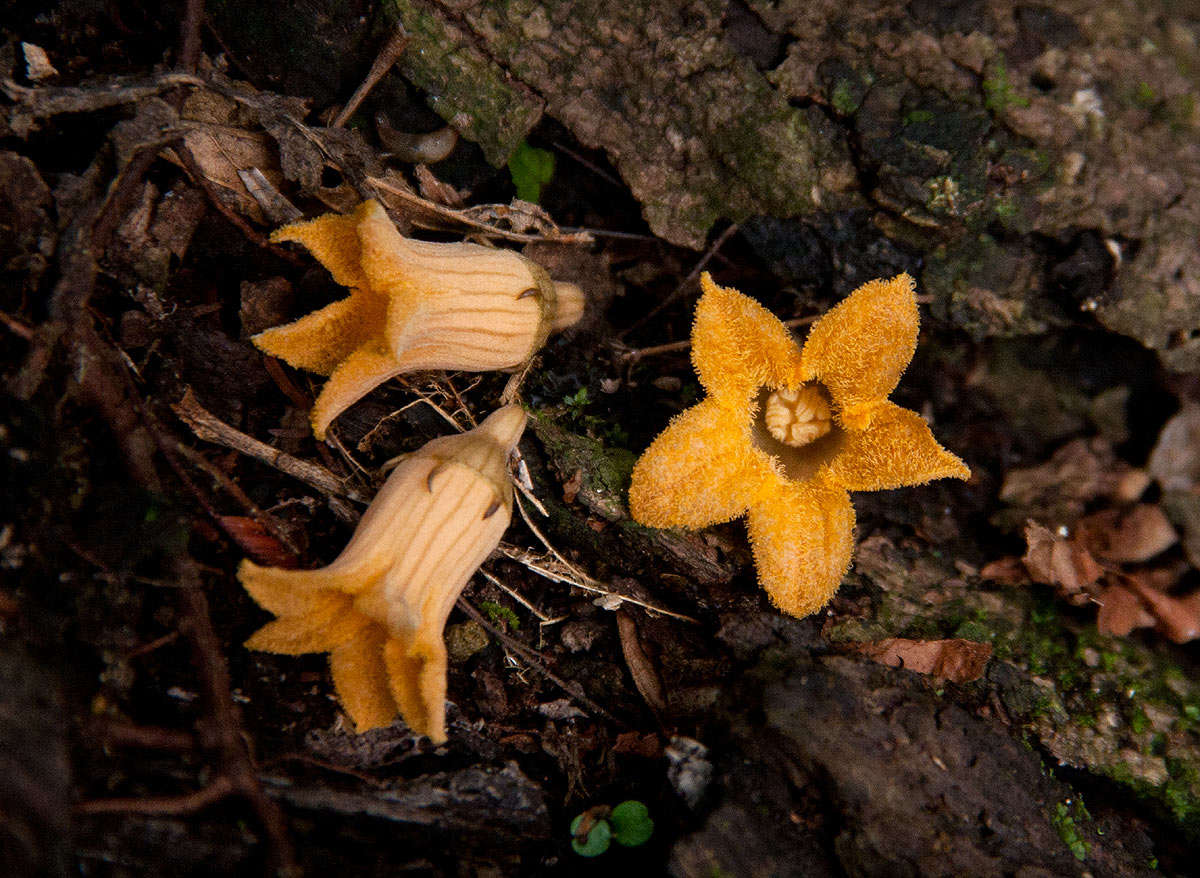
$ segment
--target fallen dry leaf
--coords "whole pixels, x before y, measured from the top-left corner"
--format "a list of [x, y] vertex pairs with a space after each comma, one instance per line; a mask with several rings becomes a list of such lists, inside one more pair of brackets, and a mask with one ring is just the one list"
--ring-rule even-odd
[[453, 208], [463, 208], [466, 202], [466, 194], [460, 191], [450, 184], [440, 180], [425, 164], [417, 164], [414, 169], [420, 194], [427, 200]]
[[640, 733], [633, 731], [619, 733], [611, 749], [612, 753], [617, 754], [632, 755], [650, 759], [660, 759], [663, 755], [663, 744], [657, 735], [653, 733]]
[[985, 667], [993, 652], [991, 645], [963, 639], [917, 640], [901, 638], [888, 638], [882, 640], [853, 644], [854, 650], [875, 661], [891, 667], [900, 667], [914, 672], [927, 674], [958, 683], [970, 682], [982, 676]]
[[1155, 625], [1155, 620], [1146, 610], [1140, 597], [1130, 590], [1118, 585], [1107, 588], [1097, 597], [1100, 606], [1097, 618], [1097, 628], [1100, 634], [1108, 634], [1124, 637], [1136, 628], [1149, 627]]
[[1150, 614], [1154, 616], [1159, 631], [1174, 643], [1185, 643], [1200, 637], [1200, 590], [1181, 598], [1173, 597], [1158, 590], [1148, 583], [1144, 577], [1134, 574], [1123, 577], [1124, 581], [1139, 595]]
[[282, 568], [293, 569], [298, 566], [298, 560], [295, 554], [285, 546], [259, 522], [252, 518], [244, 516], [228, 516], [220, 516], [220, 522], [223, 528], [245, 553], [259, 563]]
[[1014, 556], [1007, 556], [998, 560], [989, 563], [979, 570], [979, 574], [982, 578], [1007, 585], [1015, 585], [1025, 583], [1030, 579], [1022, 558]]
[[1167, 422], [1159, 435], [1158, 441], [1150, 456], [1147, 467], [1150, 474], [1166, 491], [1175, 490], [1190, 491], [1200, 480], [1200, 405], [1186, 403], [1184, 408]]
[[1090, 599], [1085, 589], [1096, 582], [1104, 571], [1087, 550], [1077, 542], [1060, 536], [1043, 526], [1031, 520], [1027, 524], [1025, 532], [1028, 548], [1022, 560], [1032, 579], [1037, 582], [1056, 586], [1066, 599], [1076, 605], [1083, 605]]
[[1036, 467], [1012, 470], [1007, 473], [999, 497], [1006, 503], [1033, 516], [1052, 511], [1054, 522], [1070, 525], [1080, 516], [1088, 503], [1099, 498], [1111, 498], [1127, 502], [1137, 499], [1148, 484], [1147, 474], [1117, 459], [1110, 445], [1103, 439], [1096, 438], [1089, 440], [1076, 440], [1057, 450], [1049, 461]]
[[583, 473], [582, 469], [577, 469], [563, 484], [563, 501], [568, 504], [574, 503], [583, 483]]
[[1097, 557], [1116, 562], [1140, 563], [1147, 561], [1174, 545], [1179, 540], [1176, 532], [1160, 507], [1152, 504], [1138, 504], [1127, 509], [1107, 509], [1082, 519], [1077, 525], [1076, 540]]
[[213, 184], [222, 200], [236, 212], [259, 223], [264, 223], [266, 219], [258, 203], [245, 185], [238, 171], [253, 168], [259, 169], [273, 186], [281, 185], [283, 180], [273, 142], [263, 132], [210, 123], [193, 127], [183, 136], [184, 145], [192, 154], [206, 179]]

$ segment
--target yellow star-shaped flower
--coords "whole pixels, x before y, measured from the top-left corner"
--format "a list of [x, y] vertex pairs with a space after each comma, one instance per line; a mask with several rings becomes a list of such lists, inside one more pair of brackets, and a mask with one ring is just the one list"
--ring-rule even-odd
[[513, 491], [506, 460], [520, 439], [527, 419], [519, 405], [503, 406], [470, 432], [433, 440], [400, 462], [363, 516], [345, 550], [328, 566], [314, 571], [262, 567], [246, 559], [237, 572], [244, 587], [259, 605], [279, 616], [249, 638], [247, 648], [291, 655], [329, 651], [333, 682], [342, 704], [360, 732], [389, 724], [399, 711], [412, 729], [440, 743], [446, 739], [444, 719], [447, 661], [442, 631], [455, 602], [472, 575], [496, 546], [511, 520]]
[[293, 322], [253, 336], [256, 346], [293, 366], [329, 376], [310, 414], [316, 438], [323, 439], [330, 423], [349, 406], [383, 382], [401, 373], [437, 369], [479, 371], [517, 369], [530, 359], [551, 333], [575, 323], [583, 312], [583, 294], [576, 285], [552, 281], [542, 267], [515, 252], [468, 243], [435, 243], [403, 238], [378, 202], [370, 199], [349, 215], [327, 214], [311, 221], [285, 226], [272, 235], [273, 242], [293, 241], [304, 245], [340, 284], [352, 288], [352, 295]]
[[632, 518], [646, 526], [698, 529], [748, 514], [748, 531], [761, 583], [780, 610], [802, 618], [827, 604], [852, 560], [854, 515], [848, 492], [898, 488], [945, 477], [970, 478], [968, 466], [938, 444], [920, 415], [887, 401], [915, 351], [919, 322], [914, 282], [907, 274], [866, 283], [815, 323], [801, 349], [786, 327], [765, 308], [735, 290], [718, 287], [705, 272], [692, 333], [692, 360], [708, 398], [677, 416], [636, 463], [629, 494]]

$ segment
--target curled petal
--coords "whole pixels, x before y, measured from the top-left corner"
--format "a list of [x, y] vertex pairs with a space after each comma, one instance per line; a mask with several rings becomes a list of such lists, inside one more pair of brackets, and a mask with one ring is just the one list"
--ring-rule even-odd
[[376, 333], [384, 318], [386, 302], [370, 292], [357, 291], [349, 297], [333, 303], [294, 322], [266, 330], [254, 336], [253, 341], [262, 351], [286, 361], [289, 365], [329, 376], [338, 364]]
[[779, 479], [774, 489], [751, 507], [748, 518], [748, 531], [761, 584], [779, 609], [797, 617], [807, 616], [825, 605], [836, 590], [849, 566], [853, 547], [854, 512], [846, 490], [818, 480], [807, 482], [791, 482]]
[[927, 424], [916, 412], [886, 402], [870, 407], [870, 426], [864, 431], [849, 431], [842, 451], [829, 463], [828, 476], [833, 481], [851, 491], [874, 491], [923, 484], [935, 479], [950, 478], [970, 479], [970, 470], [958, 457], [945, 450], [934, 438]]
[[702, 296], [698, 303], [692, 333], [692, 360], [702, 384], [714, 396], [736, 400], [750, 397], [763, 385], [794, 387], [800, 383], [801, 356], [794, 338], [779, 319], [757, 302], [735, 290], [717, 286], [706, 271], [701, 277]]
[[298, 570], [261, 566], [247, 559], [241, 562], [237, 574], [242, 585], [260, 607], [277, 615], [293, 615], [309, 613], [320, 594], [331, 586], [323, 570]]
[[803, 348], [803, 380], [819, 379], [829, 391], [840, 411], [843, 424], [853, 429], [863, 429], [869, 422], [869, 411], [864, 405], [884, 400], [894, 389], [915, 352], [919, 323], [914, 281], [908, 274], [902, 274], [890, 280], [874, 280], [863, 285], [814, 324]]
[[311, 594], [307, 611], [304, 615], [282, 616], [262, 627], [246, 641], [247, 648], [290, 655], [329, 651], [353, 639], [371, 620], [351, 610], [351, 597], [338, 592], [325, 590]]
[[310, 414], [310, 418], [316, 439], [324, 440], [329, 425], [345, 410], [376, 387], [403, 371], [389, 351], [376, 344], [366, 344], [353, 351], [334, 370], [318, 397]]
[[344, 286], [366, 289], [367, 285], [366, 277], [360, 266], [360, 248], [357, 228], [363, 211], [362, 205], [354, 213], [349, 215], [327, 214], [310, 221], [286, 225], [270, 235], [273, 242], [294, 242], [302, 244], [331, 274], [336, 282]]
[[330, 664], [335, 689], [344, 708], [354, 722], [358, 732], [389, 725], [396, 714], [397, 706], [391, 694], [384, 654], [386, 634], [381, 626], [371, 625], [362, 631], [358, 637], [332, 650]]
[[649, 527], [677, 527], [699, 528], [736, 518], [745, 511], [764, 479], [771, 475], [771, 467], [764, 454], [753, 447], [749, 438], [749, 413], [725, 409], [716, 397], [709, 398], [675, 417], [638, 461], [633, 471], [629, 494], [631, 516], [638, 522]]
[[391, 694], [407, 724], [416, 732], [427, 735], [436, 745], [446, 741], [444, 708], [446, 689], [447, 653], [439, 631], [437, 637], [422, 637], [410, 643], [396, 638], [389, 638], [384, 649]]

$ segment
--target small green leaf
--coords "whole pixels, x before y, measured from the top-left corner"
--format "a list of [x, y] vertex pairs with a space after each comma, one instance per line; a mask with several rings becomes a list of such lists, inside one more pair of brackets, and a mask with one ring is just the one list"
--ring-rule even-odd
[[610, 816], [613, 837], [620, 845], [632, 847], [643, 844], [652, 836], [655, 822], [650, 818], [647, 806], [638, 800], [630, 800], [621, 803], [614, 807]]
[[539, 200], [542, 187], [552, 179], [555, 168], [555, 156], [548, 151], [533, 147], [523, 141], [511, 155], [508, 160], [508, 167], [519, 199], [535, 203]]
[[575, 834], [584, 815], [580, 814], [571, 822], [572, 846], [573, 850], [578, 854], [585, 857], [593, 857], [598, 856], [608, 850], [612, 837], [612, 830], [607, 820], [598, 820], [588, 834], [585, 840], [581, 842]]

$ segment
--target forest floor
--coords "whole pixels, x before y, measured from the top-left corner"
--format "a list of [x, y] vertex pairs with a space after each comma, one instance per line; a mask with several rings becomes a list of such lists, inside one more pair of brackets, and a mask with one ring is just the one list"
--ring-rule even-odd
[[[743, 521], [695, 532], [646, 529], [629, 519], [626, 494], [633, 463], [671, 418], [703, 397], [687, 348], [701, 270], [802, 327], [871, 277], [931, 277], [932, 245], [894, 234], [893, 205], [875, 191], [803, 219], [725, 218], [697, 233], [620, 161], [548, 113], [522, 138], [518, 160], [496, 166], [485, 147], [450, 137], [420, 91], [390, 66], [413, 47], [378, 22], [357, 31], [339, 73], [247, 49], [224, 4], [189, 3], [171, 12], [65, 3], [48, 13], [25, 3], [0, 28], [0, 334], [0, 431], [7, 510], [0, 523], [0, 863], [5, 874], [175, 874], [520, 875], [628, 869], [674, 875], [1188, 875], [1200, 831], [1200, 382], [1168, 370], [1139, 329], [1051, 319], [1000, 338], [921, 286], [923, 324], [916, 356], [892, 398], [928, 419], [939, 442], [969, 463], [972, 479], [855, 496], [856, 561], [827, 609], [801, 620], [779, 613], [758, 585]], [[384, 383], [339, 418], [322, 444], [307, 421], [321, 379], [261, 354], [249, 336], [338, 300], [345, 292], [305, 250], [267, 241], [278, 224], [378, 196], [406, 234], [515, 248], [588, 295], [582, 322], [549, 340], [520, 385], [529, 420], [516, 473], [528, 493], [498, 549], [468, 585], [449, 621], [448, 743], [436, 747], [401, 723], [357, 735], [335, 698], [326, 656], [252, 653], [242, 643], [269, 619], [237, 582], [238, 562], [319, 568], [339, 554], [393, 459], [495, 410], [508, 374], [418, 373]], [[1036, 250], [1055, 297], [1076, 301], [1090, 282], [1102, 296], [1117, 272], [1099, 236], [1075, 232]], [[572, 820], [633, 799], [655, 823], [649, 841], [586, 858], [573, 849]], [[335, 116], [365, 76], [372, 87], [345, 126]], [[722, 26], [760, 47], [739, 3]]]

